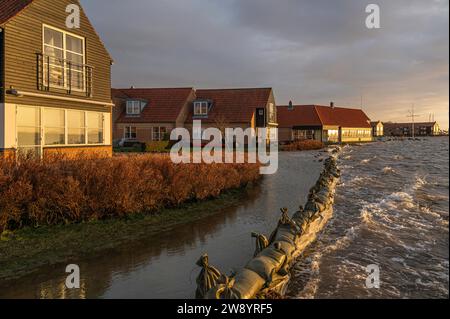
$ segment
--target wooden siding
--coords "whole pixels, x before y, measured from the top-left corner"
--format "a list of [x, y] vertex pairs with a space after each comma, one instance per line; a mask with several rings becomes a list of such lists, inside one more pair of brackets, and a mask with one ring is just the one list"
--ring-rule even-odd
[[5, 90], [4, 79], [4, 33], [2, 28], [0, 28], [0, 103], [4, 103], [5, 101], [4, 94]]
[[[68, 0], [36, 0], [31, 5], [4, 25], [5, 47], [5, 88], [13, 87], [20, 91], [57, 96], [76, 98], [86, 100], [87, 103], [48, 99], [37, 97], [17, 97], [6, 94], [6, 102], [11, 103], [51, 106], [55, 107], [74, 108], [107, 112], [111, 111], [110, 107], [104, 107], [100, 105], [89, 104], [89, 101], [111, 103], [111, 59], [104, 46], [80, 5], [81, 10], [80, 14], [81, 24], [80, 29], [68, 29], [65, 24], [67, 14], [65, 10], [67, 5], [73, 3], [79, 4], [78, 1]], [[37, 72], [38, 72], [37, 54], [43, 52], [42, 35], [43, 23], [85, 38], [85, 44], [86, 64], [93, 66], [93, 97], [89, 98], [82, 94], [68, 94], [64, 92], [42, 91], [38, 90]]]

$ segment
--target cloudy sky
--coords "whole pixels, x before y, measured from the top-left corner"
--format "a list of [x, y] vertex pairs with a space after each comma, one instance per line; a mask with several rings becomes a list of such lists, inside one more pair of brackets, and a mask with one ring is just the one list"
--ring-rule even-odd
[[[360, 107], [362, 95], [363, 108], [373, 120], [408, 121], [407, 114], [414, 102], [418, 120], [427, 120], [432, 112], [443, 128], [448, 129], [449, 103], [449, 0], [214, 0], [81, 0], [86, 11], [114, 58], [113, 87], [178, 87], [193, 86], [198, 88], [233, 87], [274, 87], [278, 106], [291, 100], [296, 104], [328, 104], [333, 100], [337, 106]], [[367, 29], [365, 7], [371, 3], [379, 4], [381, 11], [381, 29]]]

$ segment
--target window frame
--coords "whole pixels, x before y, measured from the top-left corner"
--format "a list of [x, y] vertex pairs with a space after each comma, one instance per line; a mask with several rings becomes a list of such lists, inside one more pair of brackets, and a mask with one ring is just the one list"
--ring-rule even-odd
[[[137, 128], [138, 127], [129, 125], [124, 127], [124, 138], [128, 140], [133, 140], [137, 139]], [[132, 131], [133, 127], [135, 132], [134, 133], [135, 137], [132, 137], [133, 132]], [[129, 134], [129, 137], [126, 136]], [[129, 128], [129, 133], [128, 131]]]
[[[138, 100], [127, 100], [126, 103], [126, 115], [129, 116], [140, 116], [142, 111], [142, 101]], [[129, 107], [130, 107], [132, 112], [129, 112]], [[135, 107], [138, 111], [139, 112], [135, 112]], [[130, 103], [131, 105], [128, 104]]]
[[[163, 126], [155, 126], [153, 127], [152, 128], [152, 141], [163, 141], [164, 139], [164, 135], [168, 132], [167, 127]], [[157, 138], [155, 138], [155, 135], [156, 135], [159, 137]], [[157, 132], [156, 134], [155, 134], [155, 128]]]
[[[207, 116], [209, 112], [209, 105], [208, 101], [195, 101], [194, 104], [194, 116]], [[199, 107], [200, 112], [198, 112], [196, 111], [197, 107], [198, 105]], [[202, 111], [204, 111], [203, 108], [205, 105], [205, 112]]]
[[[45, 47], [51, 47], [60, 50], [62, 49], [45, 43], [45, 28], [61, 33], [63, 37], [62, 41], [63, 61], [61, 68], [63, 69], [63, 81], [64, 85], [62, 86], [50, 83], [50, 79], [45, 79], [45, 70], [44, 68], [43, 81], [44, 85], [50, 86], [61, 89], [69, 89], [69, 86], [72, 91], [85, 93], [87, 92], [86, 73], [85, 67], [86, 63], [86, 38], [75, 34], [52, 26], [47, 24], [42, 24], [42, 52], [45, 57]], [[81, 73], [83, 77], [83, 88], [81, 89], [69, 85], [67, 75], [69, 69], [66, 65], [67, 61], [67, 53], [78, 55], [81, 55], [77, 52], [71, 51], [67, 49], [67, 43], [66, 41], [67, 35], [82, 40], [82, 54], [83, 59], [82, 64], [82, 71], [77, 71], [72, 69], [72, 72]]]

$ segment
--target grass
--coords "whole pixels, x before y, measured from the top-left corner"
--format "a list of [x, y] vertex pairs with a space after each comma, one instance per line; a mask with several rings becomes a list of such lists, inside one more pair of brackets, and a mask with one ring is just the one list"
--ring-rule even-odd
[[34, 272], [43, 267], [62, 263], [72, 258], [88, 258], [96, 255], [100, 252], [117, 247], [123, 244], [144, 238], [150, 237], [169, 230], [178, 225], [187, 223], [216, 214], [219, 209], [235, 206], [246, 196], [243, 189], [228, 190], [215, 199], [184, 204], [178, 208], [164, 209], [154, 214], [131, 214], [123, 218], [66, 225], [47, 226], [35, 228], [28, 227], [12, 232], [5, 232], [0, 244], [0, 281], [12, 280]]

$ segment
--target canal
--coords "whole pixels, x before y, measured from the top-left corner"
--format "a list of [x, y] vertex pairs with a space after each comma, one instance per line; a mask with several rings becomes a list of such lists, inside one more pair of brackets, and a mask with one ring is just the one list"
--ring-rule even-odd
[[194, 264], [203, 253], [208, 252], [212, 264], [227, 274], [240, 268], [252, 257], [255, 245], [250, 233], [256, 231], [268, 235], [275, 227], [280, 215], [279, 211], [280, 207], [288, 207], [292, 215], [299, 205], [304, 205], [310, 187], [316, 182], [323, 165], [317, 158], [324, 153], [313, 151], [294, 153], [280, 153], [278, 173], [270, 176], [265, 176], [260, 185], [246, 191], [245, 198], [239, 205], [219, 211], [215, 214], [202, 220], [179, 226], [168, 232], [146, 238], [108, 251], [94, 258], [83, 260], [74, 259], [69, 262], [80, 266], [81, 278], [81, 288], [76, 290], [65, 289], [65, 265], [46, 267], [35, 274], [16, 280], [0, 291], [0, 298], [194, 298], [196, 285], [195, 279], [201, 269]]

